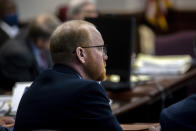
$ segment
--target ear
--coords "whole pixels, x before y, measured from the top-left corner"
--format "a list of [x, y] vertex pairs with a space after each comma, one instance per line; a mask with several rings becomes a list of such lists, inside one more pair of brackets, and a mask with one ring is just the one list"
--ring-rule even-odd
[[79, 61], [83, 64], [86, 62], [86, 54], [84, 49], [80, 47], [77, 47], [76, 50], [76, 54]]

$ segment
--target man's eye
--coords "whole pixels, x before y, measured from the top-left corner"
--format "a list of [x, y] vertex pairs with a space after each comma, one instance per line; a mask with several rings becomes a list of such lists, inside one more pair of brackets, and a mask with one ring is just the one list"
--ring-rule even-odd
[[98, 48], [101, 52], [103, 49], [102, 47], [98, 47]]

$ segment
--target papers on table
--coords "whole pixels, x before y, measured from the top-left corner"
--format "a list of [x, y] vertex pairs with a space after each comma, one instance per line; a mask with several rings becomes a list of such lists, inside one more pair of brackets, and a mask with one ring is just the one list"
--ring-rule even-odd
[[26, 88], [29, 87], [31, 87], [29, 86], [33, 83], [31, 82], [17, 82], [14, 87], [13, 90], [13, 95], [11, 103], [11, 111], [12, 113], [16, 113], [16, 112], [18, 108], [19, 103], [24, 93]]
[[11, 102], [12, 96], [10, 95], [0, 95], [0, 116], [4, 116], [7, 112], [8, 113], [11, 108]]
[[181, 55], [163, 56], [153, 56], [149, 55], [139, 54], [137, 59], [136, 60], [134, 64], [134, 70], [133, 72], [137, 74], [141, 74], [156, 75], [162, 75], [167, 74], [165, 75], [172, 74], [182, 74], [186, 72], [191, 66], [191, 57], [188, 55]]
[[13, 95], [0, 95], [0, 115], [2, 116], [7, 114], [12, 115], [16, 115], [16, 114], [18, 107], [18, 106], [23, 95], [25, 91], [26, 87], [31, 87], [29, 86], [33, 83], [31, 82], [17, 82], [13, 88]]

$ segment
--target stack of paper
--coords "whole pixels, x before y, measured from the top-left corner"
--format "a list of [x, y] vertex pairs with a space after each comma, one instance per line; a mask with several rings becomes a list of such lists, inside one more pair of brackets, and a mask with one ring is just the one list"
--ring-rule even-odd
[[149, 55], [139, 54], [137, 59], [136, 60], [134, 64], [134, 70], [133, 72], [137, 74], [144, 74], [153, 75], [166, 74], [164, 75], [173, 74], [182, 74], [186, 72], [191, 66], [191, 57], [188, 55], [181, 55], [163, 56], [153, 56]]
[[11, 103], [11, 114], [14, 115], [17, 111], [19, 103], [22, 97], [25, 92], [25, 90], [28, 86], [29, 88], [32, 83], [33, 82], [31, 82], [17, 82], [14, 87], [13, 90], [13, 95]]

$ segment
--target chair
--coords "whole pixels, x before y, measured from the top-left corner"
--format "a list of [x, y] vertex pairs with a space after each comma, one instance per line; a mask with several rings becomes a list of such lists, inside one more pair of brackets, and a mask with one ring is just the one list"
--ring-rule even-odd
[[180, 32], [173, 34], [172, 34], [165, 36], [159, 36], [155, 38], [155, 55], [181, 55], [188, 54], [194, 58], [196, 58], [195, 54], [194, 53], [194, 48], [193, 44], [194, 40], [196, 37], [196, 31], [182, 31], [184, 32]]
[[[196, 31], [182, 31], [184, 32], [180, 32], [173, 34], [165, 36], [160, 36], [156, 38], [155, 43], [155, 55], [181, 55], [186, 54], [190, 55], [193, 59], [192, 64], [196, 65], [196, 53], [194, 52], [195, 48], [194, 42], [196, 38]], [[195, 85], [196, 87], [196, 83], [195, 81], [190, 83], [187, 86], [187, 95], [190, 95], [196, 93]]]

